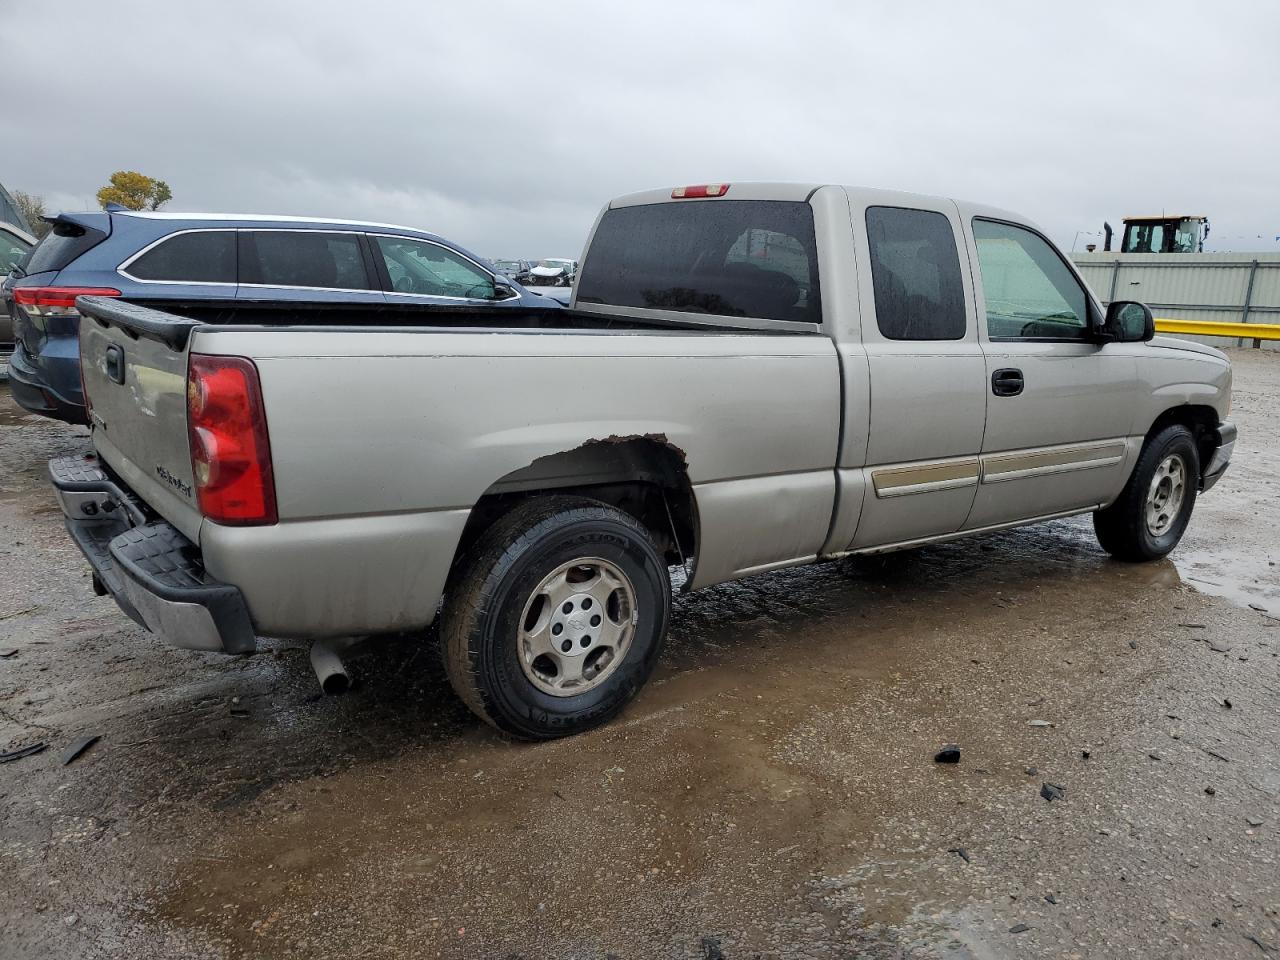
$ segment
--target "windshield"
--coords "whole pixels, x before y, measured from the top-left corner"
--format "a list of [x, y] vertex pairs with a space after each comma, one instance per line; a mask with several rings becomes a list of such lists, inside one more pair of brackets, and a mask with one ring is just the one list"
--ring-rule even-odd
[[547, 268], [559, 270], [567, 269], [568, 264], [566, 261], [560, 260], [542, 260], [538, 262], [537, 266], [541, 268]]
[[493, 262], [497, 269], [502, 272], [519, 271], [520, 267], [519, 261], [509, 260], [498, 260]]

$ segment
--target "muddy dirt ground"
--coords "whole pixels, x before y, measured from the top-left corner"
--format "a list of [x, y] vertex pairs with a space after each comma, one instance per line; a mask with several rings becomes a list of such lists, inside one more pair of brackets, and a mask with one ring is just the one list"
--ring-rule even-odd
[[[540, 746], [510, 744], [473, 719], [448, 692], [432, 636], [398, 638], [356, 664], [359, 684], [346, 698], [320, 698], [302, 646], [272, 641], [255, 657], [231, 658], [175, 650], [137, 629], [106, 600], [97, 598], [41, 473], [47, 457], [85, 448], [85, 431], [23, 416], [0, 385], [0, 655], [0, 716], [0, 750], [44, 741], [44, 752], [0, 765], [0, 958], [192, 957], [773, 958], [1280, 957], [1280, 354], [1234, 351], [1239, 442], [1229, 474], [1198, 506], [1189, 535], [1171, 560], [1140, 567], [1110, 562], [1097, 547], [1086, 517], [898, 556], [786, 571], [680, 598], [659, 675], [617, 721], [591, 734]], [[75, 762], [62, 766], [63, 751], [85, 734], [102, 738]], [[961, 745], [959, 765], [936, 765], [933, 754], [948, 741]], [[1044, 782], [1062, 787], [1061, 799], [1042, 798]]]

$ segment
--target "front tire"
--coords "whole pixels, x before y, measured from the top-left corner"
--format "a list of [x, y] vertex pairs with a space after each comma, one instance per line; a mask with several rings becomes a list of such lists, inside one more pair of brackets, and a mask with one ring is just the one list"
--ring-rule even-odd
[[608, 721], [632, 698], [648, 678], [662, 649], [670, 613], [670, 580], [666, 566], [648, 531], [634, 518], [600, 501], [555, 495], [523, 502], [491, 524], [460, 562], [451, 584], [441, 627], [447, 675], [458, 696], [482, 719], [511, 736], [534, 741], [576, 734]]
[[1199, 456], [1193, 435], [1184, 425], [1171, 425], [1147, 440], [1132, 474], [1122, 493], [1112, 505], [1093, 514], [1095, 531], [1101, 547], [1117, 559], [1130, 562], [1150, 561], [1164, 557], [1178, 544], [1188, 524], [1194, 507], [1200, 474]]

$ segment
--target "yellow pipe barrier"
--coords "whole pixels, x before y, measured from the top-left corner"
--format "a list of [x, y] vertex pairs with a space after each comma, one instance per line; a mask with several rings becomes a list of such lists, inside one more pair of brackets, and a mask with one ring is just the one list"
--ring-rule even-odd
[[1280, 324], [1221, 322], [1190, 320], [1166, 318], [1155, 318], [1155, 331], [1163, 333], [1184, 334], [1265, 340], [1280, 340]]

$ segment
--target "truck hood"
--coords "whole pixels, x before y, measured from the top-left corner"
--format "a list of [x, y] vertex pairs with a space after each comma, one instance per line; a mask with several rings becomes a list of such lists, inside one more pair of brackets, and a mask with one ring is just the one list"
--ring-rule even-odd
[[1153, 347], [1191, 352], [1213, 357], [1229, 363], [1227, 356], [1220, 350], [1214, 347], [1197, 342], [1174, 337], [1158, 335], [1148, 342]]

